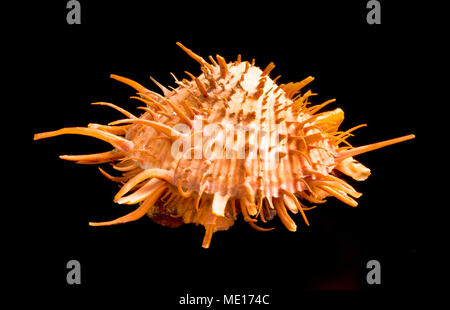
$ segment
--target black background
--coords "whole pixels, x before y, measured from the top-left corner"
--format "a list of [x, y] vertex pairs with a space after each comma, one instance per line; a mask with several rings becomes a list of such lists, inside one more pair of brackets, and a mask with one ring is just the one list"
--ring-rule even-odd
[[[421, 9], [382, 0], [382, 25], [368, 25], [366, 21], [366, 1], [229, 2], [191, 2], [81, 1], [81, 25], [67, 25], [65, 1], [55, 4], [40, 4], [34, 20], [36, 27], [31, 33], [34, 38], [25, 50], [31, 56], [24, 60], [34, 66], [24, 80], [32, 87], [33, 97], [25, 112], [31, 116], [27, 133], [30, 149], [23, 159], [32, 178], [26, 182], [31, 190], [21, 198], [25, 206], [21, 211], [30, 229], [27, 246], [23, 246], [40, 280], [32, 282], [19, 279], [21, 288], [40, 291], [39, 297], [50, 301], [54, 295], [65, 296], [67, 301], [142, 301], [149, 307], [156, 304], [174, 307], [186, 293], [204, 296], [230, 294], [270, 294], [274, 307], [301, 306], [303, 298], [313, 296], [319, 301], [324, 297], [383, 296], [422, 290], [423, 282], [424, 230], [426, 197], [423, 192], [421, 160], [425, 133], [423, 106], [427, 106], [426, 91], [422, 88], [423, 70], [429, 65], [422, 60], [430, 36], [423, 36], [422, 19], [412, 19]], [[356, 146], [414, 133], [417, 139], [359, 156], [359, 160], [373, 171], [367, 182], [351, 182], [362, 195], [357, 208], [352, 208], [332, 198], [307, 215], [312, 226], [306, 227], [299, 216], [293, 216], [299, 227], [298, 232], [290, 233], [274, 218], [276, 231], [265, 233], [254, 231], [241, 219], [228, 231], [215, 233], [209, 250], [200, 247], [204, 231], [201, 226], [186, 225], [176, 229], [161, 227], [146, 217], [136, 222], [110, 227], [89, 227], [87, 222], [112, 219], [133, 210], [133, 206], [115, 205], [112, 199], [119, 187], [103, 177], [94, 166], [77, 165], [57, 159], [60, 154], [84, 154], [110, 150], [108, 145], [88, 137], [66, 136], [32, 142], [33, 133], [92, 123], [106, 123], [122, 116], [108, 107], [91, 106], [90, 102], [105, 101], [114, 103], [136, 113], [136, 102], [129, 98], [135, 91], [109, 78], [111, 73], [129, 77], [154, 90], [159, 90], [147, 77], [151, 75], [164, 85], [176, 86], [169, 72], [182, 79], [185, 70], [199, 75], [199, 66], [174, 44], [178, 40], [203, 57], [219, 54], [230, 60], [241, 54], [244, 60], [256, 59], [256, 64], [264, 68], [272, 60], [276, 65], [271, 76], [282, 74], [281, 83], [300, 80], [310, 75], [316, 78], [309, 87], [320, 95], [311, 99], [315, 104], [336, 97], [333, 107], [341, 107], [346, 113], [343, 130], [365, 122], [369, 127], [360, 129], [349, 141]], [[72, 259], [80, 260], [82, 270], [82, 285], [66, 284], [66, 263]], [[374, 258], [382, 264], [381, 285], [368, 285], [366, 281], [366, 262]]]

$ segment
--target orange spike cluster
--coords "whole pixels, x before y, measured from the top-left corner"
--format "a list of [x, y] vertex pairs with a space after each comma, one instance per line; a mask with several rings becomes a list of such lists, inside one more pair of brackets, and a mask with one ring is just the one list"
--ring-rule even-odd
[[[310, 225], [305, 213], [317, 206], [308, 207], [305, 203], [320, 204], [325, 202], [327, 197], [332, 196], [351, 206], [356, 206], [360, 193], [338, 176], [337, 170], [360, 182], [370, 176], [370, 170], [355, 160], [353, 156], [415, 138], [411, 135], [354, 148], [347, 140], [355, 130], [367, 124], [362, 124], [345, 131], [337, 130], [345, 117], [340, 108], [328, 111], [323, 111], [334, 99], [313, 106], [308, 100], [316, 93], [302, 90], [315, 79], [308, 77], [298, 82], [277, 85], [277, 80], [269, 77], [276, 65], [271, 62], [262, 70], [252, 62], [242, 61], [240, 54], [235, 62], [228, 62], [221, 56], [209, 57], [210, 63], [177, 41], [178, 46], [199, 64], [202, 73], [199, 77], [187, 72], [190, 79], [179, 80], [174, 76], [178, 87], [169, 89], [150, 77], [163, 94], [153, 92], [133, 80], [112, 74], [111, 78], [135, 88], [137, 95], [132, 97], [145, 105], [138, 108], [144, 111], [142, 115], [136, 116], [112, 103], [98, 102], [92, 104], [111, 107], [127, 117], [107, 124], [91, 124], [87, 127], [70, 127], [34, 135], [35, 140], [67, 134], [76, 134], [89, 136], [108, 142], [114, 148], [107, 152], [85, 155], [61, 155], [62, 159], [84, 164], [109, 163], [121, 176], [113, 176], [100, 167], [100, 172], [109, 179], [123, 185], [113, 200], [119, 204], [139, 204], [136, 210], [115, 220], [104, 222], [90, 222], [91, 226], [113, 225], [136, 220], [147, 214], [153, 221], [171, 227], [186, 223], [200, 224], [206, 228], [202, 246], [209, 248], [214, 232], [230, 229], [239, 214], [253, 229], [270, 232], [273, 228], [263, 226], [277, 215], [288, 231], [297, 231], [298, 225], [289, 214], [300, 213], [305, 224]], [[184, 125], [190, 132], [181, 131], [179, 125]]]

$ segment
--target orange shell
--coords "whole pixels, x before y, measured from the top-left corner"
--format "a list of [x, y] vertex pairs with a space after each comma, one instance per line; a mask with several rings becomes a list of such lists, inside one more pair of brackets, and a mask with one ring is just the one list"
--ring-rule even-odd
[[113, 163], [113, 167], [123, 174], [119, 177], [114, 177], [99, 169], [108, 179], [124, 184], [113, 200], [120, 204], [141, 204], [136, 210], [115, 220], [89, 224], [93, 226], [112, 225], [136, 220], [147, 214], [156, 222], [173, 228], [183, 223], [202, 224], [206, 230], [202, 246], [208, 249], [213, 232], [227, 229], [233, 225], [239, 213], [253, 228], [263, 231], [272, 230], [256, 225], [258, 219], [265, 223], [277, 214], [288, 230], [295, 231], [297, 227], [287, 212], [301, 213], [305, 223], [309, 225], [305, 212], [313, 208], [304, 206], [304, 200], [314, 204], [324, 203], [326, 197], [333, 196], [351, 206], [357, 206], [355, 199], [362, 195], [338, 176], [336, 170], [358, 181], [365, 180], [370, 174], [370, 170], [355, 160], [353, 156], [382, 147], [414, 138], [410, 135], [361, 147], [352, 147], [346, 140], [353, 130], [366, 125], [360, 125], [346, 131], [337, 131], [344, 118], [344, 112], [338, 108], [330, 111], [320, 112], [326, 106], [336, 100], [330, 100], [318, 105], [311, 105], [308, 99], [315, 94], [310, 91], [302, 92], [303, 88], [313, 80], [311, 76], [299, 82], [278, 85], [268, 75], [275, 66], [272, 62], [263, 70], [251, 63], [239, 59], [228, 63], [219, 55], [208, 62], [177, 42], [185, 52], [200, 64], [203, 73], [198, 77], [186, 72], [190, 79], [175, 80], [179, 87], [171, 91], [152, 79], [162, 89], [163, 95], [151, 91], [129, 79], [115, 75], [110, 76], [133, 87], [138, 92], [134, 98], [145, 104], [143, 114], [138, 117], [111, 103], [101, 102], [94, 103], [115, 108], [127, 117], [106, 125], [91, 124], [87, 127], [74, 127], [36, 134], [34, 140], [65, 134], [78, 134], [91, 136], [108, 142], [115, 148], [108, 152], [87, 155], [65, 156], [60, 158], [79, 163]]

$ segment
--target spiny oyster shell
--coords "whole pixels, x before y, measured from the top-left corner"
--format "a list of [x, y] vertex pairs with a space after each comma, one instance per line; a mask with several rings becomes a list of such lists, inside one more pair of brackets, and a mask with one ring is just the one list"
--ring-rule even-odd
[[295, 231], [297, 226], [287, 212], [300, 213], [307, 225], [306, 211], [314, 207], [306, 207], [302, 201], [318, 204], [325, 202], [325, 197], [332, 196], [352, 206], [358, 205], [354, 199], [362, 195], [335, 173], [339, 171], [359, 181], [364, 180], [369, 176], [370, 170], [355, 160], [352, 156], [415, 137], [410, 135], [353, 149], [346, 140], [354, 130], [366, 124], [360, 125], [346, 131], [337, 131], [345, 116], [340, 108], [322, 113], [322, 108], [335, 100], [330, 100], [318, 105], [310, 105], [309, 99], [314, 93], [301, 90], [314, 79], [310, 76], [299, 82], [278, 85], [268, 75], [275, 66], [271, 62], [263, 71], [252, 63], [239, 59], [228, 63], [219, 54], [208, 62], [181, 44], [177, 43], [185, 52], [200, 64], [202, 73], [198, 78], [186, 71], [190, 79], [176, 80], [178, 88], [169, 90], [152, 79], [162, 90], [162, 96], [129, 79], [115, 75], [110, 76], [131, 86], [138, 92], [133, 98], [145, 103], [143, 114], [138, 117], [110, 103], [98, 102], [93, 104], [111, 106], [127, 117], [107, 125], [91, 124], [87, 127], [72, 127], [34, 135], [38, 139], [64, 134], [78, 134], [92, 136], [109, 142], [115, 149], [104, 153], [85, 155], [65, 155], [60, 158], [81, 163], [113, 163], [113, 168], [122, 172], [122, 176], [115, 177], [100, 169], [107, 178], [124, 184], [113, 200], [120, 204], [141, 204], [136, 210], [115, 220], [89, 224], [93, 226], [111, 225], [136, 220], [147, 213], [155, 222], [172, 227], [185, 223], [202, 224], [206, 230], [202, 246], [208, 248], [214, 231], [229, 229], [240, 213], [253, 228], [264, 231], [271, 230], [257, 225], [258, 219], [265, 223], [277, 214], [288, 230]]

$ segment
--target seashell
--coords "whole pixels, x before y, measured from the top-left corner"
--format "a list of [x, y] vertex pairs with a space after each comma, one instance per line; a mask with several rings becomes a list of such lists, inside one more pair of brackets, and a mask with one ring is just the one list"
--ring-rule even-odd
[[109, 179], [123, 185], [113, 200], [120, 204], [139, 204], [135, 211], [116, 219], [105, 222], [91, 222], [90, 226], [102, 226], [118, 224], [136, 220], [147, 214], [154, 222], [173, 228], [185, 223], [201, 224], [206, 229], [202, 247], [209, 248], [213, 232], [230, 229], [239, 215], [252, 227], [261, 231], [272, 230], [258, 225], [258, 221], [265, 223], [277, 216], [288, 230], [296, 232], [297, 226], [288, 213], [299, 213], [308, 226], [306, 212], [316, 206], [307, 207], [305, 202], [316, 204], [324, 203], [327, 197], [332, 196], [353, 207], [357, 206], [356, 199], [362, 195], [339, 176], [339, 172], [363, 182], [370, 174], [370, 170], [353, 158], [357, 155], [389, 145], [412, 139], [414, 134], [355, 148], [347, 142], [353, 131], [366, 125], [360, 125], [345, 131], [337, 130], [344, 119], [344, 112], [339, 108], [329, 111], [322, 110], [335, 99], [313, 106], [308, 100], [314, 93], [302, 90], [315, 78], [309, 77], [296, 83], [279, 84], [268, 76], [275, 66], [272, 62], [263, 71], [252, 62], [241, 61], [240, 54], [235, 62], [228, 62], [221, 56], [209, 57], [210, 63], [181, 44], [177, 43], [187, 54], [200, 64], [202, 74], [197, 77], [188, 72], [189, 79], [175, 80], [178, 87], [170, 90], [151, 78], [162, 91], [162, 95], [149, 90], [135, 81], [114, 74], [110, 77], [134, 88], [138, 95], [131, 97], [143, 103], [143, 113], [139, 117], [111, 103], [97, 102], [93, 104], [112, 107], [126, 116], [107, 125], [91, 124], [86, 127], [70, 127], [34, 135], [35, 140], [66, 134], [76, 134], [94, 137], [113, 145], [112, 151], [86, 155], [62, 155], [62, 159], [83, 164], [110, 163], [122, 176], [112, 176], [99, 167], [100, 172]]

